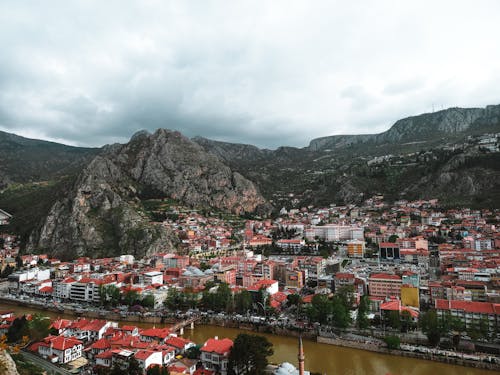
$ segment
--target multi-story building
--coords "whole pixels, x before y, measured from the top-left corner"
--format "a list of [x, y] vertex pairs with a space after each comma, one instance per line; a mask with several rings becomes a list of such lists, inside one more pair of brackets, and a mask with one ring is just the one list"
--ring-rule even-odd
[[496, 332], [498, 338], [500, 335], [499, 329], [500, 323], [499, 319], [500, 313], [500, 304], [482, 302], [448, 300], [437, 299], [435, 302], [435, 307], [440, 318], [447, 314], [460, 318], [465, 323], [466, 329], [472, 327], [476, 327], [483, 322], [487, 322], [490, 333]]
[[305, 231], [306, 238], [312, 240], [316, 238], [324, 240], [328, 242], [334, 242], [352, 240], [364, 240], [364, 229], [360, 227], [353, 225], [348, 225], [326, 224], [328, 225], [316, 226], [312, 226]]
[[351, 240], [347, 242], [347, 253], [349, 257], [354, 258], [363, 258], [365, 251], [365, 241], [357, 240]]
[[233, 341], [227, 338], [219, 340], [217, 336], [215, 338], [207, 340], [201, 349], [201, 358], [202, 364], [206, 369], [214, 371], [219, 373], [222, 375], [226, 375], [227, 373], [228, 358], [233, 345]]
[[389, 242], [383, 242], [379, 244], [379, 259], [383, 261], [390, 260], [399, 260], [400, 258], [400, 248], [398, 244]]
[[384, 298], [393, 297], [401, 297], [401, 290], [402, 280], [400, 276], [392, 274], [380, 273], [378, 274], [372, 274], [369, 278], [368, 283], [369, 291], [369, 295], [372, 297]]
[[151, 271], [143, 274], [144, 284], [149, 285], [163, 285], [163, 273], [158, 271]]
[[72, 283], [70, 288], [69, 299], [76, 301], [85, 302], [99, 302], [100, 298], [99, 287], [103, 282], [102, 280], [96, 280], [88, 278], [83, 278], [79, 280]]

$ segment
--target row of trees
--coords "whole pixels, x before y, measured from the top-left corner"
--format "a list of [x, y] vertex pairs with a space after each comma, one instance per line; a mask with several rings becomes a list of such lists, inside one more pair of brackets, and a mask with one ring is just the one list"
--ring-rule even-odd
[[[200, 298], [198, 294], [188, 289], [182, 293], [174, 288], [170, 289], [164, 303], [165, 307], [171, 310], [184, 310], [197, 307], [202, 307], [206, 310], [211, 310], [217, 312], [223, 312], [244, 314], [253, 308], [255, 303], [259, 302], [269, 310], [268, 304], [269, 300], [265, 298], [264, 292], [260, 291], [255, 301], [249, 291], [245, 290], [233, 294], [228, 284], [224, 283], [217, 284], [210, 282], [205, 285], [205, 288]], [[216, 286], [215, 291], [213, 288]]]
[[422, 332], [426, 334], [429, 344], [436, 346], [439, 344], [442, 337], [451, 337], [452, 343], [455, 347], [458, 347], [462, 333], [466, 333], [472, 340], [487, 339], [492, 333], [489, 328], [489, 323], [485, 318], [477, 320], [466, 326], [463, 320], [450, 314], [446, 314], [441, 317], [438, 316], [437, 312], [433, 309], [421, 315], [419, 321]]
[[140, 305], [146, 308], [154, 308], [154, 296], [149, 294], [142, 297], [137, 291], [131, 290], [128, 291], [122, 295], [120, 290], [117, 286], [113, 285], [101, 285], [99, 288], [99, 293], [101, 304], [106, 307], [115, 307], [120, 304], [123, 304], [129, 306]]

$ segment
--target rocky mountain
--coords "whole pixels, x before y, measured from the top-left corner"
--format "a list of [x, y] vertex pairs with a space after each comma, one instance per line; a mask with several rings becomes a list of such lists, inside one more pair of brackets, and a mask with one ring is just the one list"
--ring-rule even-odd
[[106, 256], [128, 253], [140, 256], [153, 251], [175, 247], [177, 239], [162, 226], [153, 222], [154, 217], [146, 208], [147, 199], [172, 199], [184, 205], [199, 208], [208, 208], [240, 214], [249, 212], [268, 213], [273, 205], [275, 209], [311, 204], [320, 205], [350, 203], [359, 203], [375, 194], [383, 194], [387, 200], [437, 198], [449, 206], [500, 207], [500, 105], [477, 109], [452, 109], [407, 118], [396, 122], [388, 131], [377, 135], [335, 136], [313, 140], [306, 148], [282, 147], [275, 150], [263, 150], [254, 146], [215, 141], [199, 137], [191, 140], [174, 131], [161, 129], [152, 134], [144, 131], [135, 134], [127, 144], [107, 145], [100, 149], [81, 149], [0, 133], [1, 182], [10, 186], [0, 192], [0, 207], [15, 215], [9, 229], [20, 234], [27, 248], [50, 252], [65, 259], [83, 255]]
[[311, 141], [309, 146], [304, 148], [279, 148], [273, 151], [254, 149], [249, 153], [247, 145], [238, 145], [206, 140], [196, 140], [208, 151], [223, 157], [230, 166], [256, 183], [267, 198], [277, 207], [301, 204], [358, 203], [374, 194], [384, 194], [388, 199], [437, 197], [447, 204], [500, 207], [500, 160], [498, 150], [498, 138], [495, 134], [500, 133], [500, 105], [472, 109], [453, 108], [433, 113], [409, 117], [398, 121], [386, 132], [369, 135], [342, 135], [319, 138]]
[[106, 146], [80, 174], [67, 194], [55, 202], [39, 228], [31, 233], [28, 249], [49, 249], [52, 253], [65, 258], [85, 255], [108, 256], [126, 253], [141, 257], [145, 254], [174, 247], [176, 239], [160, 224], [152, 223], [142, 209], [141, 200], [146, 197], [171, 198], [191, 207], [210, 207], [239, 214], [247, 212], [268, 212], [270, 207], [251, 182], [222, 163], [219, 158], [204, 151], [202, 147], [177, 132], [161, 129], [152, 134], [141, 132], [133, 136], [129, 143]]
[[443, 138], [450, 139], [477, 133], [481, 131], [485, 131], [500, 124], [500, 105], [492, 105], [485, 108], [451, 108], [431, 113], [427, 113], [398, 120], [391, 128], [384, 132], [379, 134], [355, 135], [340, 135], [313, 139], [310, 143], [308, 149], [315, 151], [322, 151], [328, 149], [336, 149], [359, 144], [373, 144], [377, 145], [389, 143], [420, 142], [431, 142]]
[[36, 182], [48, 180], [78, 171], [95, 155], [99, 152], [99, 149], [91, 148], [85, 148], [68, 146], [52, 142], [30, 139], [0, 131], [0, 189], [4, 188], [13, 183], [17, 183]]

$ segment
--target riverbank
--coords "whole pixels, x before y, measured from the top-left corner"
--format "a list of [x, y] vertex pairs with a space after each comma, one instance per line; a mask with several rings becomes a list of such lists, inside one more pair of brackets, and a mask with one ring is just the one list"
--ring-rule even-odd
[[[330, 338], [317, 336], [315, 332], [302, 332], [302, 336], [312, 343], [324, 344], [333, 347], [353, 349], [361, 352], [370, 352], [387, 356], [407, 358], [412, 358], [416, 360], [422, 360], [469, 368], [478, 370], [500, 371], [500, 364], [496, 364], [457, 358], [434, 355], [426, 353], [419, 353], [403, 350], [388, 350], [384, 347], [360, 341], [346, 340], [339, 338]], [[259, 333], [271, 337], [275, 337], [274, 341], [283, 340], [277, 338], [282, 337], [288, 341], [299, 335], [301, 331], [271, 326], [261, 323], [244, 323], [226, 319], [204, 317], [200, 322], [202, 324], [195, 330], [202, 330], [214, 331], [215, 335], [224, 336], [225, 332], [249, 331]], [[97, 314], [78, 313], [70, 309], [65, 309], [62, 313], [58, 308], [48, 307], [41, 307], [28, 301], [6, 299], [0, 297], [0, 304], [31, 308], [42, 313], [50, 311], [52, 315], [59, 314], [76, 317], [81, 316], [125, 322], [132, 322], [145, 327], [156, 324], [163, 324], [167, 325], [176, 323], [176, 319], [164, 319], [162, 322], [160, 318], [135, 316], [125, 317], [118, 314], [108, 314], [104, 316]], [[387, 368], [382, 370], [388, 372], [399, 374], [405, 374], [399, 370]], [[296, 342], [292, 339], [291, 345], [295, 350]], [[396, 358], [391, 358], [389, 362], [394, 362]], [[221, 327], [213, 330], [209, 327]], [[190, 335], [192, 331], [185, 331]], [[367, 337], [367, 341], [374, 341]], [[294, 352], [292, 358], [297, 357]], [[366, 358], [366, 354], [360, 357]]]
[[317, 342], [332, 345], [368, 351], [386, 355], [412, 358], [431, 361], [435, 361], [458, 366], [462, 366], [499, 372], [500, 370], [500, 364], [454, 357], [437, 355], [430, 353], [422, 353], [406, 350], [391, 350], [369, 342], [357, 342], [348, 340], [344, 340], [340, 338], [332, 338], [317, 336]]

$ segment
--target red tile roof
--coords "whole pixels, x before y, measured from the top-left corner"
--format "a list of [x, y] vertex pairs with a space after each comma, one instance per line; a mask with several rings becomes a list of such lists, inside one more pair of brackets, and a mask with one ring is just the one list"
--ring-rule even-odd
[[452, 309], [457, 310], [461, 310], [470, 313], [491, 314], [500, 315], [500, 304], [489, 303], [485, 302], [462, 301], [456, 300], [449, 300], [437, 299], [435, 302], [436, 309], [444, 310], [448, 310]]
[[204, 345], [201, 349], [201, 351], [208, 352], [216, 353], [219, 354], [224, 355], [230, 351], [233, 345], [233, 341], [227, 338], [225, 338], [220, 340], [215, 338], [211, 338], [206, 341]]
[[56, 336], [49, 336], [45, 338], [44, 338], [42, 343], [41, 344], [41, 345], [46, 346], [52, 346], [52, 348], [58, 350], [63, 351], [74, 346], [82, 344], [82, 342], [81, 341], [77, 339], [72, 337]]

